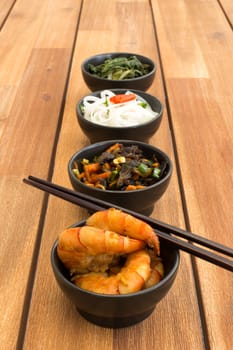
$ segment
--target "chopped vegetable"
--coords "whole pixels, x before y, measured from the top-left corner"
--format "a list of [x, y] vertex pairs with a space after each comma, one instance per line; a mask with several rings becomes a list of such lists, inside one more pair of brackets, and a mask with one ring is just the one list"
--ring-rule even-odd
[[125, 163], [126, 162], [126, 158], [121, 156], [116, 158], [115, 159], [114, 157], [113, 162], [115, 165]]
[[110, 102], [114, 103], [115, 104], [124, 103], [129, 101], [136, 100], [136, 95], [132, 94], [117, 94], [119, 95], [115, 95], [109, 98]]
[[148, 104], [146, 102], [142, 101], [141, 101], [137, 103], [139, 104], [137, 105], [139, 105], [144, 108], [147, 108]]
[[115, 143], [103, 152], [95, 157], [91, 160], [81, 159], [78, 166], [78, 164], [74, 162], [73, 172], [76, 177], [87, 185], [93, 187], [103, 190], [117, 190], [121, 191], [138, 190], [154, 184], [164, 175], [166, 167], [166, 163], [159, 162], [154, 154], [149, 160], [137, 145], [125, 146], [119, 143]]
[[130, 79], [142, 76], [149, 73], [151, 69], [150, 65], [148, 64], [141, 63], [139, 59], [135, 56], [131, 56], [129, 57], [118, 57], [106, 59], [102, 64], [97, 65], [89, 64], [88, 67], [90, 73], [96, 76], [101, 78], [115, 80], [119, 80]]
[[151, 175], [155, 178], [160, 178], [161, 170], [161, 169], [157, 167], [153, 169], [153, 175]]
[[142, 177], [147, 177], [151, 175], [153, 168], [144, 163], [140, 163], [137, 169], [138, 169], [139, 172]]
[[140, 163], [138, 167], [139, 172], [142, 174], [146, 174], [148, 171], [148, 166], [146, 164], [142, 163]]

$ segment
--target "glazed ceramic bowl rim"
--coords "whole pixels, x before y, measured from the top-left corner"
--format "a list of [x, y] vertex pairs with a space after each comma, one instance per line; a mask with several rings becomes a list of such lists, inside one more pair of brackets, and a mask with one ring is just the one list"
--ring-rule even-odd
[[124, 144], [124, 143], [128, 144], [130, 143], [135, 144], [139, 146], [142, 145], [143, 147], [148, 146], [153, 150], [157, 152], [163, 156], [167, 161], [169, 167], [168, 171], [164, 177], [154, 184], [141, 189], [133, 190], [129, 191], [111, 190], [105, 190], [106, 193], [113, 194], [129, 195], [131, 193], [141, 193], [152, 189], [159, 186], [165, 182], [170, 177], [173, 170], [173, 165], [171, 160], [166, 153], [161, 150], [160, 149], [149, 144], [144, 143], [139, 141], [131, 140], [110, 140], [106, 141], [102, 141], [91, 144], [81, 149], [73, 154], [68, 163], [68, 171], [73, 180], [79, 183], [81, 187], [85, 188], [89, 188], [95, 193], [103, 192], [103, 190], [97, 188], [89, 187], [83, 183], [73, 174], [72, 167], [75, 158], [76, 159], [77, 158], [77, 154], [87, 150], [92, 149], [96, 146], [107, 144], [121, 143]]
[[[56, 239], [52, 247], [50, 257], [52, 264], [53, 268], [56, 270], [56, 274], [67, 283], [69, 287], [82, 293], [86, 293], [86, 294], [98, 297], [102, 297], [110, 299], [112, 298], [121, 299], [126, 299], [130, 297], [136, 296], [145, 295], [153, 291], [154, 292], [158, 290], [163, 287], [172, 276], [177, 272], [179, 265], [180, 261], [180, 257], [179, 250], [175, 248], [174, 249], [176, 255], [174, 264], [171, 269], [163, 279], [161, 280], [155, 285], [146, 289], [137, 292], [119, 295], [115, 294], [105, 294], [92, 292], [81, 288], [75, 285], [67, 278], [64, 275], [60, 270], [55, 262], [55, 256], [58, 243], [58, 240]], [[76, 225], [84, 224], [86, 220], [83, 220], [71, 226], [72, 227], [76, 227]], [[59, 258], [60, 257], [57, 257], [61, 263], [62, 265], [62, 263]]]
[[[94, 125], [98, 127], [100, 127], [107, 130], [112, 129], [116, 130], [131, 129], [135, 129], [149, 125], [161, 117], [163, 113], [164, 107], [160, 100], [156, 97], [146, 92], [140, 90], [123, 88], [114, 88], [112, 89], [105, 89], [96, 91], [89, 94], [83, 97], [77, 102], [76, 107], [76, 111], [79, 117], [83, 119], [86, 123], [93, 126]], [[108, 90], [114, 92], [121, 90], [126, 92], [127, 91], [135, 93], [137, 96], [137, 94], [145, 99], [146, 98], [140, 95], [144, 94], [147, 95], [152, 98], [156, 100], [160, 105], [160, 112], [159, 112], [151, 119], [150, 120], [143, 123], [136, 125], [118, 127], [120, 126], [109, 126], [96, 123], [93, 122], [88, 120], [89, 119], [84, 118], [84, 115], [79, 107], [80, 106], [81, 106], [83, 101], [85, 97], [92, 96], [98, 94], [106, 90]], [[153, 112], [155, 112], [152, 108], [149, 102], [148, 102]], [[80, 114], [81, 111], [81, 116]]]
[[[150, 76], [154, 74], [156, 70], [156, 65], [153, 61], [153, 60], [148, 57], [136, 53], [122, 52], [110, 52], [108, 53], [102, 53], [90, 56], [89, 58], [85, 59], [81, 65], [81, 68], [88, 76], [100, 81], [117, 82], [124, 82], [137, 81]], [[124, 55], [131, 56], [135, 56], [138, 58], [142, 58], [149, 62], [152, 68], [152, 69], [149, 73], [142, 75], [142, 76], [129, 79], [124, 79], [118, 80], [103, 78], [96, 76], [92, 74], [87, 70], [85, 66], [89, 63], [89, 61], [102, 56], [110, 57], [113, 55], [117, 57], [116, 55], [120, 55], [120, 56]], [[104, 60], [106, 58], [103, 58], [103, 62]]]

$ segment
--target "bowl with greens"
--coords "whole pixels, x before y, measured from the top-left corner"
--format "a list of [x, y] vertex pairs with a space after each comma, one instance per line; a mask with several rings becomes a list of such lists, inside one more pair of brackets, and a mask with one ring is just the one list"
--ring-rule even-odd
[[103, 53], [92, 56], [88, 58], [82, 63], [81, 68], [83, 78], [86, 84], [91, 91], [103, 90], [104, 89], [118, 88], [135, 89], [145, 91], [151, 86], [154, 80], [156, 69], [155, 63], [148, 57], [133, 53], [119, 52], [113, 53]]

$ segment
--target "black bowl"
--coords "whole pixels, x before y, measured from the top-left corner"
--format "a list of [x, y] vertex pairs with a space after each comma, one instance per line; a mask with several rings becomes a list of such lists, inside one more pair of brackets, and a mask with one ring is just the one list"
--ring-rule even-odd
[[[111, 295], [99, 294], [84, 290], [71, 283], [69, 279], [69, 273], [60, 260], [57, 254], [57, 246], [58, 242], [56, 239], [51, 251], [51, 263], [56, 280], [59, 286], [68, 299], [73, 303], [80, 314], [87, 320], [99, 326], [111, 328], [120, 328], [130, 326], [144, 320], [154, 311], [156, 304], [164, 298], [171, 287], [176, 277], [180, 261], [179, 251], [164, 241], [161, 241], [161, 256], [163, 261], [165, 272], [164, 278], [160, 282], [154, 286], [136, 293], [121, 295]], [[83, 221], [73, 226], [81, 226], [86, 223]]]
[[[145, 91], [151, 86], [154, 80], [156, 70], [156, 66], [154, 62], [149, 58], [138, 54], [125, 52], [115, 52], [111, 53], [106, 53], [98, 54], [88, 58], [82, 63], [81, 68], [82, 73], [84, 81], [91, 91], [95, 91], [100, 90], [116, 88], [135, 89]], [[142, 64], [149, 64], [150, 68], [150, 72], [142, 76], [130, 79], [117, 80], [105, 79], [95, 76], [89, 71], [89, 64], [98, 65], [103, 63], [106, 59], [120, 57], [129, 57], [132, 56], [136, 56]]]
[[[118, 206], [134, 211], [147, 215], [151, 214], [153, 210], [155, 202], [159, 200], [166, 190], [170, 181], [172, 170], [172, 163], [169, 157], [161, 150], [151, 145], [137, 141], [129, 140], [110, 140], [92, 144], [76, 152], [69, 161], [68, 166], [68, 174], [73, 188], [79, 192], [84, 193], [98, 199], [106, 201]], [[92, 160], [94, 156], [99, 155], [109, 147], [117, 142], [126, 145], [136, 145], [143, 151], [145, 156], [149, 159], [155, 154], [159, 162], [164, 162], [165, 166], [162, 177], [157, 183], [142, 189], [129, 191], [109, 190], [103, 190], [86, 185], [75, 176], [72, 170], [74, 167], [74, 162], [79, 165], [83, 158]]]
[[[84, 133], [92, 143], [100, 141], [116, 139], [135, 140], [143, 142], [147, 142], [159, 128], [162, 119], [163, 111], [163, 106], [161, 102], [155, 97], [147, 93], [140, 91], [131, 89], [130, 91], [135, 94], [143, 98], [151, 107], [153, 111], [158, 114], [151, 120], [145, 123], [142, 122], [142, 124], [133, 126], [118, 127], [106, 126], [94, 123], [84, 118], [84, 115], [82, 111], [83, 97], [77, 104], [76, 109], [76, 113], [79, 125]], [[115, 94], [124, 94], [129, 90], [125, 89], [110, 89]], [[89, 95], [100, 97], [101, 90], [90, 94]]]

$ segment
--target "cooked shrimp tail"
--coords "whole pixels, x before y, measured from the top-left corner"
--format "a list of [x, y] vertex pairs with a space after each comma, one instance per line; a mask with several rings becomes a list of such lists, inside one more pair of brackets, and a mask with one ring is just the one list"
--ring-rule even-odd
[[149, 252], [151, 260], [151, 271], [149, 279], [146, 281], [145, 288], [148, 288], [158, 283], [164, 276], [164, 266], [162, 262], [161, 258], [157, 257], [154, 253], [154, 252], [150, 250]]
[[146, 242], [148, 246], [152, 247], [155, 251], [158, 256], [160, 253], [160, 247], [159, 240], [155, 232], [151, 226], [143, 221], [136, 218], [120, 210], [114, 208], [110, 208], [110, 209], [99, 211], [93, 214], [87, 219], [86, 224], [89, 226], [93, 226], [113, 231], [119, 234], [130, 237], [136, 239], [142, 240]]

